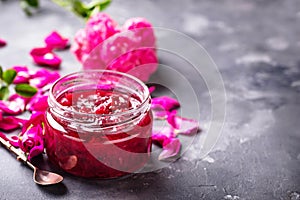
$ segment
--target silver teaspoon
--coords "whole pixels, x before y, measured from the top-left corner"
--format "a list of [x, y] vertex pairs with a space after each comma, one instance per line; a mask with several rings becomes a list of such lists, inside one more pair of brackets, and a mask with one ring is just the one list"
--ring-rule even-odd
[[0, 143], [5, 146], [5, 147], [16, 155], [17, 155], [17, 160], [21, 161], [27, 165], [34, 170], [33, 179], [36, 184], [43, 185], [51, 185], [59, 183], [63, 180], [63, 177], [55, 173], [44, 170], [39, 169], [36, 167], [31, 163], [28, 160], [24, 153], [10, 144], [9, 141], [5, 140], [4, 138], [0, 137]]

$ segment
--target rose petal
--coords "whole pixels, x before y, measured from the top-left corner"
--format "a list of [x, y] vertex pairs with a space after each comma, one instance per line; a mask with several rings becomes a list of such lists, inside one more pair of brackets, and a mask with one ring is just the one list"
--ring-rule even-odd
[[45, 39], [45, 42], [48, 48], [53, 49], [65, 49], [68, 45], [68, 41], [69, 41], [68, 39], [61, 36], [58, 32], [54, 31], [48, 35]]
[[27, 120], [22, 119], [14, 117], [15, 116], [9, 116], [7, 117], [3, 117], [1, 121], [0, 122], [0, 129], [6, 131], [11, 131], [19, 128], [23, 126], [27, 121]]
[[22, 129], [22, 133], [25, 133], [30, 126], [36, 126], [45, 122], [45, 113], [43, 112], [33, 112], [30, 118], [24, 125]]
[[[76, 33], [75, 37], [75, 41], [72, 45], [71, 50], [76, 56], [79, 61], [83, 63], [95, 47], [111, 36], [120, 31], [117, 27], [117, 23], [112, 19], [111, 20], [110, 16], [104, 13], [97, 13], [90, 18], [86, 24], [86, 25], [85, 29], [81, 29]], [[100, 59], [97, 60], [100, 61]]]
[[45, 69], [41, 69], [31, 74], [30, 79], [29, 81], [30, 85], [34, 86], [38, 88], [41, 88], [56, 81], [60, 76], [58, 72], [54, 71], [54, 72], [49, 71]]
[[6, 46], [7, 43], [6, 42], [4, 39], [0, 38], [0, 47], [2, 47]]
[[156, 88], [155, 86], [149, 86], [148, 89], [150, 94], [154, 92]]
[[22, 104], [20, 104], [15, 101], [6, 101], [0, 100], [0, 110], [4, 113], [11, 115], [16, 115], [22, 113], [24, 110], [24, 105]]
[[151, 106], [154, 107], [157, 105], [159, 105], [163, 107], [166, 111], [171, 111], [171, 110], [180, 106], [180, 104], [177, 100], [167, 96], [160, 96], [162, 97], [158, 97], [152, 98]]
[[193, 135], [199, 132], [200, 131], [199, 122], [195, 120], [191, 119], [184, 118], [177, 116], [175, 116], [175, 123], [177, 127], [176, 131], [175, 129], [176, 134], [189, 135]]
[[34, 96], [30, 102], [27, 107], [28, 110], [33, 112], [34, 111], [44, 112], [46, 111], [48, 107], [48, 103], [47, 100], [48, 100], [48, 96], [46, 95], [37, 95], [35, 96]]
[[42, 128], [39, 123], [38, 125], [31, 125], [26, 131], [21, 133], [19, 138], [19, 145], [21, 149], [25, 152], [29, 152], [34, 146], [40, 145], [40, 144], [42, 140]]
[[165, 160], [176, 159], [176, 156], [178, 156], [181, 148], [181, 144], [179, 139], [177, 138], [169, 138], [169, 140], [164, 143], [163, 146], [163, 150], [160, 154], [158, 158], [158, 160]]
[[28, 68], [25, 66], [15, 66], [11, 68], [13, 69], [17, 72], [17, 76], [15, 78], [13, 82], [15, 84], [24, 83], [28, 83], [30, 77]]
[[170, 139], [171, 138], [175, 137], [175, 135], [172, 128], [168, 126], [166, 127], [162, 127], [161, 129], [157, 130], [153, 130], [152, 135], [152, 141], [156, 144], [162, 147], [164, 143]]
[[30, 150], [28, 155], [28, 159], [30, 162], [32, 158], [41, 154], [44, 152], [44, 144], [40, 144], [42, 145], [35, 146]]
[[30, 102], [31, 98], [24, 97], [17, 94], [14, 94], [9, 97], [9, 101], [11, 105], [12, 107], [12, 105], [16, 105], [18, 107], [22, 110], [22, 113], [25, 109], [27, 104]]
[[177, 112], [178, 111], [174, 110], [172, 111], [167, 113], [167, 122], [175, 129], [179, 129], [179, 125], [177, 124], [175, 119]]
[[62, 61], [60, 57], [59, 57], [51, 51], [52, 50], [46, 47], [41, 47], [43, 48], [35, 48], [31, 50], [30, 54], [32, 57], [34, 61], [37, 65], [46, 66], [50, 67], [57, 68], [59, 67]]
[[164, 107], [158, 104], [151, 104], [151, 109], [155, 120], [156, 119], [163, 119], [167, 118], [169, 112], [164, 109]]
[[10, 144], [15, 147], [19, 147], [18, 141], [18, 137], [16, 136], [14, 136], [8, 137], [1, 132], [0, 133], [0, 138], [4, 139], [5, 141], [9, 141]]
[[30, 160], [31, 158], [40, 154], [44, 151], [43, 132], [44, 126], [42, 126], [39, 124], [32, 124], [26, 129], [25, 133], [24, 131], [20, 134], [19, 141], [19, 145], [22, 150], [27, 153], [29, 153], [28, 159]]
[[152, 24], [144, 18], [139, 17], [137, 18], [133, 18], [129, 19], [125, 22], [123, 26], [123, 30], [130, 30], [134, 32], [136, 36], [137, 37], [141, 39], [141, 43], [143, 47], [155, 47], [155, 37], [154, 32], [152, 26]]

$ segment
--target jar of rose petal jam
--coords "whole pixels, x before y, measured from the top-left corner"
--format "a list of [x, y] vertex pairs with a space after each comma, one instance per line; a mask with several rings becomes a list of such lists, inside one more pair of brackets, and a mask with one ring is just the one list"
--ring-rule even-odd
[[95, 71], [87, 71], [79, 72], [67, 75], [56, 81], [51, 88], [48, 101], [49, 107], [46, 113], [46, 123], [45, 144], [46, 152], [50, 161], [65, 171], [77, 176], [89, 178], [112, 178], [127, 175], [138, 171], [149, 161], [151, 150], [152, 114], [150, 110], [151, 99], [147, 86], [142, 82], [136, 78], [130, 75], [118, 72], [106, 70], [99, 70]]

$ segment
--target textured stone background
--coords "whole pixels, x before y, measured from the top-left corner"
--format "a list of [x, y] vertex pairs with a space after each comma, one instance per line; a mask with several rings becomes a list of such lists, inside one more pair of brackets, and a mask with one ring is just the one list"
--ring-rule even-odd
[[[52, 187], [39, 187], [31, 181], [32, 171], [17, 162], [1, 147], [0, 152], [0, 199], [168, 199], [300, 199], [300, 77], [300, 0], [255, 0], [251, 1], [241, 0], [208, 1], [200, 0], [173, 1], [157, 0], [140, 1], [128, 0], [114, 0], [107, 12], [121, 24], [129, 17], [142, 16], [150, 20], [155, 26], [173, 29], [186, 34], [204, 46], [219, 68], [225, 83], [227, 98], [227, 112], [226, 121], [221, 137], [209, 156], [204, 159], [198, 157], [200, 149], [197, 138], [182, 158], [168, 167], [151, 173], [135, 175], [127, 179], [106, 181], [88, 181], [65, 174], [64, 184]], [[34, 68], [28, 53], [33, 46], [40, 46], [45, 36], [54, 29], [71, 38], [84, 22], [47, 1], [42, 1], [42, 9], [34, 17], [27, 18], [17, 5], [17, 1], [7, 1], [0, 4], [0, 36], [8, 40], [8, 46], [0, 50], [0, 64], [7, 67], [19, 64], [25, 64]], [[64, 58], [62, 74], [78, 70], [80, 66], [69, 52], [58, 52]], [[199, 136], [200, 140], [205, 133], [207, 121], [204, 116], [201, 122], [205, 130]], [[207, 90], [198, 95], [205, 100]], [[189, 46], [181, 46], [188, 52]], [[202, 114], [207, 114], [204, 108]]]

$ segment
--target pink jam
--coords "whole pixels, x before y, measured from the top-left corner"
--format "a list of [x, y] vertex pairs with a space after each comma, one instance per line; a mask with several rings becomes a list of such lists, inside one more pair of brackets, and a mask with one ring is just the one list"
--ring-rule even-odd
[[[46, 122], [47, 131], [45, 136], [46, 150], [49, 160], [56, 165], [67, 172], [77, 176], [91, 178], [112, 178], [121, 176], [136, 172], [140, 169], [148, 162], [151, 150], [152, 115], [149, 109], [145, 112], [139, 112], [140, 107], [142, 102], [140, 98], [134, 94], [120, 92], [113, 90], [105, 90], [101, 89], [93, 90], [67, 91], [56, 97], [56, 101], [67, 111], [62, 114], [56, 114], [51, 108], [51, 104], [46, 116]], [[122, 115], [131, 111], [133, 116], [126, 120]]]

